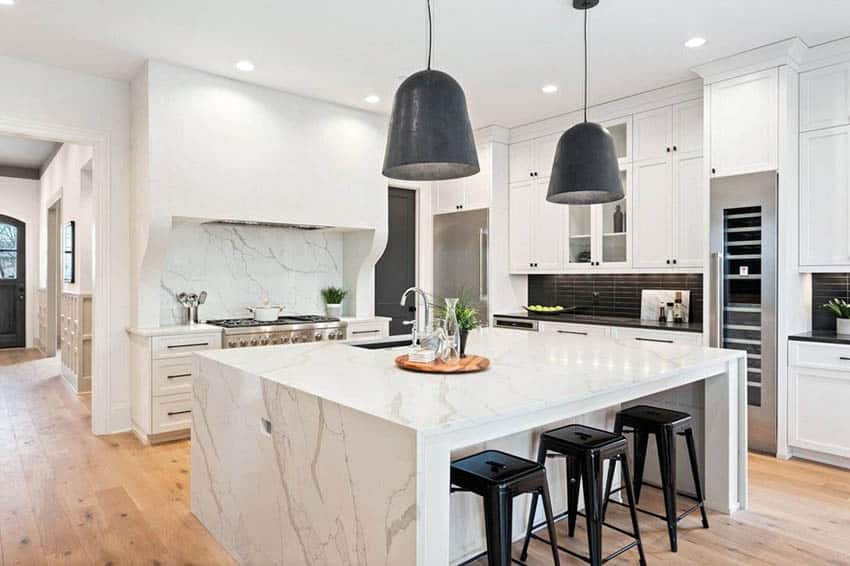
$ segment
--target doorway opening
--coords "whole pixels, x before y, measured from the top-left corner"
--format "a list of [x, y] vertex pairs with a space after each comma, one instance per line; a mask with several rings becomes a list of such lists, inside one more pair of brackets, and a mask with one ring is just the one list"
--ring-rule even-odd
[[400, 306], [400, 299], [405, 290], [416, 285], [417, 279], [416, 267], [417, 263], [417, 213], [416, 190], [396, 187], [388, 187], [388, 241], [384, 252], [375, 267], [375, 315], [390, 317], [390, 335], [410, 334], [410, 327], [402, 323], [414, 318], [415, 306]]

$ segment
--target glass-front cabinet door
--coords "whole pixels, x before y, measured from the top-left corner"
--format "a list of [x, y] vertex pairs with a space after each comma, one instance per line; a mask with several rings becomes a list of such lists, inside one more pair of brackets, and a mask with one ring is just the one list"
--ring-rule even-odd
[[621, 266], [628, 265], [630, 259], [629, 255], [630, 243], [629, 231], [630, 213], [628, 203], [630, 191], [629, 166], [622, 166], [620, 174], [625, 196], [622, 200], [598, 205], [600, 215], [599, 220], [600, 229], [598, 236], [600, 240], [598, 261], [603, 265], [610, 267], [614, 265]]
[[592, 260], [593, 240], [592, 236], [593, 214], [594, 206], [568, 205], [568, 233], [565, 263], [568, 268], [574, 268], [589, 267]]

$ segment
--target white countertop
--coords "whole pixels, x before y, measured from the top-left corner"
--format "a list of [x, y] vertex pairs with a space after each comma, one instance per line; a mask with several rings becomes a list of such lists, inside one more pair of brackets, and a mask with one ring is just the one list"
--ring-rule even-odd
[[393, 360], [406, 349], [365, 350], [344, 344], [325, 342], [257, 348], [243, 348], [203, 352], [199, 355], [228, 366], [422, 432], [434, 432], [482, 424], [512, 415], [532, 412], [618, 390], [637, 390], [653, 381], [674, 388], [676, 378], [717, 369], [718, 374], [725, 371], [725, 364], [745, 356], [742, 351], [575, 336], [553, 335], [488, 328], [470, 333], [467, 351], [491, 358], [491, 369], [480, 373], [446, 376], [407, 372], [396, 367]]
[[127, 328], [127, 332], [135, 335], [148, 337], [151, 336], [166, 336], [192, 334], [221, 333], [223, 327], [208, 324], [198, 323], [200, 324], [182, 325], [166, 325], [155, 327], [131, 327]]

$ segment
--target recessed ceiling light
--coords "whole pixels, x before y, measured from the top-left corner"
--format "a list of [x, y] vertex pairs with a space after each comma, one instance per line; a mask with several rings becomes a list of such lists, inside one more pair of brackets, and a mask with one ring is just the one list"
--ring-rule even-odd
[[547, 94], [552, 94], [558, 91], [558, 89], [557, 85], [551, 84], [547, 84], [542, 87], [541, 91]]
[[692, 38], [685, 42], [685, 46], [689, 48], [697, 48], [703, 46], [707, 41], [705, 38], [696, 36]]
[[255, 70], [255, 65], [249, 60], [240, 60], [235, 65], [238, 70], [247, 72]]
[[380, 98], [379, 96], [374, 94], [370, 94], [364, 98], [364, 102], [371, 104], [375, 104], [379, 103], [381, 99]]
[[3, 5], [10, 6], [15, 4], [15, 0], [0, 0], [0, 5]]

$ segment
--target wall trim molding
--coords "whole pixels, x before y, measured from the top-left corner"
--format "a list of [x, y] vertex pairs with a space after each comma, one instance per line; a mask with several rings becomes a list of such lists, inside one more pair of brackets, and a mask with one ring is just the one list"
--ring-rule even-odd
[[26, 167], [0, 165], [0, 177], [15, 178], [31, 180], [40, 180], [40, 173], [39, 169]]

